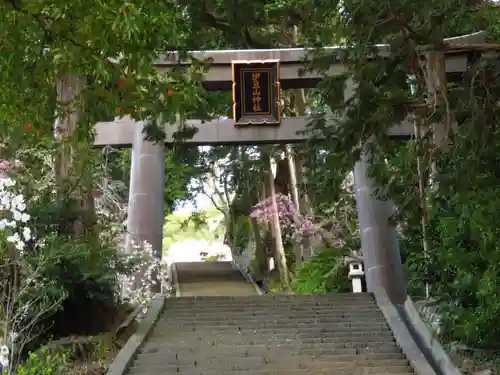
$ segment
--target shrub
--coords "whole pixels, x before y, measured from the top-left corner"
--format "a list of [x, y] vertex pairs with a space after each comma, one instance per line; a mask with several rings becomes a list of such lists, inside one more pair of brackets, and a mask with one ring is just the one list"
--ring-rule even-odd
[[299, 293], [318, 293], [341, 292], [350, 292], [350, 283], [348, 279], [348, 267], [344, 264], [343, 257], [339, 251], [327, 248], [322, 248], [312, 258], [305, 262], [295, 270], [292, 285], [293, 291]]
[[104, 244], [99, 247], [87, 243], [84, 237], [80, 240], [73, 240], [64, 236], [52, 235], [45, 238], [45, 245], [36, 256], [53, 260], [41, 272], [44, 279], [53, 281], [55, 292], [63, 296], [60, 307], [57, 311], [44, 316], [43, 325], [50, 328], [50, 332], [54, 339], [71, 335], [87, 335], [102, 332], [111, 325], [119, 303], [118, 289], [119, 285], [117, 266], [119, 260], [117, 250], [110, 245]]
[[26, 362], [21, 365], [17, 365], [15, 373], [17, 375], [62, 375], [67, 374], [69, 367], [67, 355], [63, 352], [52, 353], [46, 348], [42, 348], [30, 353]]

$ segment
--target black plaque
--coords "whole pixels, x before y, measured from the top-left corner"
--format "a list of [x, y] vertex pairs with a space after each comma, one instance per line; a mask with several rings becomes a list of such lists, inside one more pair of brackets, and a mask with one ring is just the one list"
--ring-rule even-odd
[[236, 125], [280, 125], [280, 94], [279, 71], [279, 60], [264, 60], [262, 61], [234, 61], [232, 64], [233, 86], [233, 117]]

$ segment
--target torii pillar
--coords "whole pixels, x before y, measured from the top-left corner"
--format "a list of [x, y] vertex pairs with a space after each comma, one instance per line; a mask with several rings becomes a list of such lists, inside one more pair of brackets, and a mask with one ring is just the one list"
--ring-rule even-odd
[[[359, 224], [361, 244], [367, 291], [374, 292], [380, 287], [384, 288], [393, 303], [403, 304], [407, 297], [407, 288], [400, 254], [396, 227], [389, 221], [396, 209], [392, 201], [379, 199], [376, 194], [377, 185], [369, 175], [369, 169], [372, 163], [368, 149], [364, 148], [358, 161], [355, 164], [353, 173], [356, 203]], [[344, 92], [344, 98], [350, 98], [354, 95], [355, 83], [348, 78]]]
[[354, 166], [354, 179], [356, 203], [358, 215], [363, 261], [367, 288], [367, 292], [373, 292], [380, 287], [386, 290], [389, 297], [394, 303], [403, 304], [407, 296], [406, 281], [404, 276], [398, 241], [396, 228], [390, 221], [391, 216], [395, 213], [393, 201], [387, 200], [383, 201], [376, 196], [376, 184], [369, 175], [369, 170], [371, 163], [370, 157], [367, 151], [363, 151], [359, 161]]
[[131, 254], [134, 250], [133, 243], [141, 243], [145, 241], [151, 244], [156, 257], [161, 258], [162, 254], [162, 249], [164, 214], [164, 144], [152, 142], [145, 140], [144, 127], [144, 122], [137, 122], [134, 131], [134, 136], [132, 144], [131, 170], [130, 181], [127, 226], [126, 251]]

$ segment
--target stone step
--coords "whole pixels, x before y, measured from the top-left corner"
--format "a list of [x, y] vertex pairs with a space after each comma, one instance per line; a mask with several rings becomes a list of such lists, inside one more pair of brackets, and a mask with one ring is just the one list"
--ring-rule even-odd
[[203, 299], [198, 300], [187, 297], [172, 298], [167, 301], [167, 305], [179, 307], [190, 307], [194, 305], [201, 306], [246, 306], [250, 307], [254, 305], [275, 305], [298, 306], [308, 305], [325, 306], [360, 305], [377, 305], [374, 299], [370, 297], [361, 299], [353, 299], [349, 298], [341, 299], [301, 299], [299, 298], [295, 300], [277, 299], [270, 299], [260, 296], [250, 295], [248, 296], [242, 296], [234, 297], [234, 299], [222, 299], [224, 296], [208, 296]]
[[227, 335], [221, 336], [213, 335], [208, 337], [200, 335], [196, 336], [185, 337], [181, 335], [157, 335], [151, 336], [151, 343], [158, 343], [162, 340], [174, 341], [175, 340], [178, 346], [190, 346], [209, 345], [213, 346], [224, 345], [247, 345], [245, 346], [259, 345], [295, 344], [298, 348], [303, 344], [315, 344], [326, 343], [331, 344], [332, 350], [336, 348], [361, 348], [374, 345], [376, 343], [389, 345], [395, 343], [394, 338], [384, 334], [378, 335], [374, 334], [364, 335], [359, 335], [356, 337], [342, 337], [338, 335], [320, 336], [312, 334], [308, 335], [293, 336], [287, 335], [265, 336], [261, 335], [247, 336], [241, 336]]
[[359, 318], [365, 320], [369, 317], [377, 317], [385, 319], [379, 309], [375, 308], [342, 309], [338, 308], [322, 308], [286, 309], [268, 307], [266, 308], [243, 309], [211, 310], [212, 309], [199, 310], [195, 309], [183, 311], [177, 311], [173, 309], [165, 309], [159, 318], [170, 320], [216, 318], [220, 316], [242, 320], [265, 318], [267, 320], [275, 320], [301, 318], [322, 318], [329, 319], [334, 318], [338, 319], [345, 318]]
[[226, 271], [222, 272], [218, 271], [219, 272], [209, 272], [201, 274], [193, 273], [186, 273], [179, 277], [179, 283], [181, 287], [185, 284], [190, 283], [200, 283], [206, 281], [242, 282], [244, 283], [248, 282], [239, 272], [235, 271]]
[[380, 310], [374, 306], [361, 306], [357, 305], [352, 307], [348, 306], [325, 307], [307, 306], [299, 308], [290, 308], [290, 306], [249, 306], [245, 308], [237, 308], [233, 306], [214, 308], [205, 307], [202, 310], [199, 306], [188, 309], [179, 309], [167, 307], [161, 316], [176, 318], [177, 319], [184, 317], [200, 317], [235, 316], [233, 315], [246, 317], [253, 316], [260, 316], [264, 315], [270, 318], [274, 316], [278, 317], [286, 315], [290, 316], [299, 315], [303, 315], [348, 316], [356, 316], [377, 315], [381, 316]]
[[308, 326], [316, 326], [321, 325], [329, 327], [355, 327], [372, 325], [383, 326], [387, 327], [387, 323], [381, 316], [368, 321], [360, 319], [332, 318], [322, 318], [314, 317], [293, 319], [286, 318], [268, 320], [262, 319], [252, 319], [244, 320], [234, 319], [222, 321], [212, 320], [196, 321], [198, 320], [183, 320], [179, 321], [175, 320], [160, 320], [155, 327], [169, 327], [173, 329], [177, 329], [192, 330], [192, 328], [209, 329], [224, 327], [255, 328], [275, 328], [295, 326], [297, 327]]
[[159, 363], [192, 364], [197, 363], [203, 367], [202, 364], [208, 362], [212, 363], [227, 362], [230, 357], [231, 361], [239, 364], [252, 362], [266, 364], [270, 364], [276, 362], [276, 358], [288, 358], [291, 360], [325, 360], [329, 361], [358, 363], [360, 361], [386, 361], [383, 363], [393, 360], [405, 360], [403, 353], [377, 353], [349, 354], [335, 354], [337, 353], [322, 354], [290, 353], [284, 350], [268, 351], [264, 351], [250, 355], [247, 353], [223, 353], [207, 352], [202, 349], [198, 352], [181, 354], [172, 352], [163, 353], [141, 353], [137, 355], [136, 363]]
[[274, 322], [285, 322], [306, 321], [347, 322], [381, 322], [385, 320], [382, 314], [373, 312], [374, 313], [360, 315], [342, 314], [313, 314], [309, 313], [305, 314], [281, 314], [283, 315], [268, 314], [250, 315], [244, 314], [240, 317], [236, 314], [221, 314], [218, 316], [210, 314], [191, 314], [191, 316], [183, 316], [162, 314], [159, 319], [159, 323], [164, 324], [190, 324], [194, 323], [200, 325], [217, 325], [226, 322], [230, 322], [227, 324], [236, 324], [240, 322], [258, 323], [257, 322], [263, 323], [267, 321]]
[[169, 299], [170, 303], [181, 304], [203, 303], [210, 304], [216, 304], [220, 303], [224, 304], [233, 303], [243, 303], [247, 302], [256, 303], [269, 303], [273, 302], [278, 303], [287, 303], [298, 304], [302, 303], [345, 302], [366, 302], [368, 301], [375, 302], [375, 299], [373, 295], [368, 293], [350, 293], [348, 294], [324, 294], [318, 295], [296, 294], [266, 294], [260, 295], [258, 294], [246, 296], [234, 296], [230, 295], [216, 296], [199, 295], [187, 296], [182, 296]]
[[177, 316], [166, 316], [169, 314], [163, 314], [159, 321], [168, 324], [180, 325], [183, 324], [188, 325], [192, 324], [203, 325], [234, 325], [242, 323], [247, 325], [256, 324], [260, 326], [267, 323], [272, 324], [280, 323], [291, 324], [299, 324], [312, 322], [327, 323], [339, 323], [370, 322], [387, 322], [381, 313], [374, 314], [367, 319], [366, 316], [347, 316], [324, 314], [310, 314], [312, 313], [292, 314], [289, 313], [276, 316], [262, 315], [246, 315], [242, 320], [238, 314], [231, 316], [226, 316], [227, 318], [223, 320], [214, 315], [211, 319], [199, 319], [199, 316], [188, 316], [180, 318]]
[[176, 273], [180, 281], [182, 276], [185, 278], [193, 275], [194, 276], [201, 277], [205, 275], [218, 274], [229, 274], [233, 273], [243, 277], [241, 273], [235, 268], [230, 266], [228, 267], [216, 267], [201, 269], [191, 269], [193, 270], [186, 269]]
[[[298, 307], [303, 306], [349, 306], [358, 305], [363, 306], [365, 305], [376, 306], [375, 300], [371, 298], [355, 299], [348, 298], [344, 299], [300, 299], [292, 300], [268, 299], [264, 297], [256, 297], [252, 294], [247, 296], [239, 296], [238, 299], [229, 299], [211, 300], [207, 298], [221, 298], [224, 296], [207, 296], [205, 300], [188, 299], [190, 297], [181, 297], [167, 300], [167, 306], [170, 306], [178, 308], [189, 308], [194, 305], [199, 306], [217, 307], [226, 306], [247, 307], [258, 306], [294, 306]], [[187, 299], [182, 301], [178, 301], [182, 299]], [[232, 284], [231, 282], [226, 285]]]
[[303, 328], [292, 326], [283, 326], [277, 329], [239, 328], [234, 326], [230, 327], [216, 327], [211, 330], [206, 330], [201, 326], [190, 330], [176, 329], [167, 325], [157, 325], [154, 330], [154, 334], [174, 336], [183, 335], [187, 337], [197, 337], [201, 335], [205, 337], [221, 336], [222, 335], [238, 337], [245, 337], [266, 336], [279, 337], [275, 335], [286, 337], [295, 336], [299, 335], [303, 336], [312, 335], [327, 337], [332, 337], [337, 336], [343, 339], [347, 339], [358, 336], [378, 336], [382, 338], [393, 337], [392, 333], [386, 326], [360, 327], [339, 327], [332, 329], [327, 326], [317, 325], [318, 326], [311, 325]]
[[345, 351], [351, 351], [360, 352], [364, 350], [375, 350], [379, 351], [392, 350], [400, 350], [394, 341], [366, 340], [352, 341], [348, 342], [344, 341], [332, 342], [333, 341], [310, 340], [305, 342], [294, 340], [254, 341], [250, 343], [243, 343], [236, 345], [230, 340], [220, 340], [216, 341], [212, 340], [207, 341], [203, 340], [195, 342], [188, 342], [182, 341], [173, 343], [164, 339], [162, 340], [157, 337], [147, 342], [142, 349], [142, 353], [150, 351], [156, 352], [166, 350], [173, 350], [182, 351], [203, 349], [209, 351], [216, 351], [219, 353], [229, 352], [233, 349], [238, 351], [251, 350], [259, 350], [262, 348], [285, 348], [291, 351], [310, 350], [331, 351], [329, 352], [341, 353]]
[[213, 302], [206, 302], [200, 303], [196, 302], [190, 303], [172, 303], [167, 300], [166, 305], [167, 309], [169, 309], [180, 312], [192, 309], [203, 310], [243, 310], [249, 309], [252, 310], [260, 310], [269, 308], [293, 310], [303, 310], [317, 308], [344, 309], [351, 310], [349, 309], [360, 308], [367, 309], [369, 308], [378, 309], [377, 304], [373, 301], [368, 300], [360, 301], [331, 301], [327, 300], [319, 302], [320, 301], [308, 301], [292, 303], [285, 301], [243, 301]]
[[236, 281], [247, 282], [243, 276], [237, 271], [226, 271], [222, 272], [218, 271], [218, 272], [200, 274], [194, 273], [186, 273], [179, 277], [179, 282], [181, 286], [187, 283], [199, 282], [208, 281], [221, 280], [226, 282], [231, 281]]
[[329, 355], [334, 354], [338, 356], [353, 355], [367, 355], [371, 354], [384, 355], [402, 355], [401, 349], [394, 343], [378, 345], [367, 345], [357, 348], [353, 347], [333, 348], [331, 344], [319, 343], [321, 344], [303, 345], [283, 344], [243, 346], [225, 345], [209, 346], [205, 345], [199, 346], [180, 347], [172, 343], [164, 343], [157, 345], [146, 343], [140, 353], [145, 354], [152, 354], [159, 353], [166, 356], [180, 356], [191, 355], [199, 351], [203, 351], [203, 355], [219, 355], [222, 353], [232, 357], [245, 356], [255, 356], [264, 353], [280, 353], [284, 350], [291, 355], [297, 354], [318, 355]]
[[[324, 369], [316, 370], [312, 373], [307, 369], [278, 370], [240, 371], [236, 372], [232, 371], [200, 371], [198, 368], [193, 371], [181, 371], [174, 374], [185, 375], [307, 375], [332, 375], [331, 369]], [[341, 370], [342, 371], [337, 370], [334, 375], [385, 375], [389, 374], [394, 375], [413, 375], [414, 373], [409, 369], [398, 372], [387, 372], [385, 367], [380, 368], [380, 367], [368, 369], [364, 368]], [[172, 375], [173, 373], [166, 370], [159, 370], [143, 368], [137, 368], [131, 367], [129, 374], [132, 375]]]
[[255, 324], [259, 325], [268, 322], [282, 322], [287, 325], [296, 322], [314, 322], [337, 323], [374, 322], [378, 323], [385, 322], [383, 315], [379, 313], [360, 315], [336, 314], [312, 314], [299, 314], [295, 315], [291, 314], [275, 315], [268, 314], [256, 315], [244, 315], [240, 319], [236, 313], [231, 315], [223, 314], [218, 317], [213, 315], [206, 315], [176, 316], [167, 316], [163, 313], [158, 322], [160, 324], [174, 325], [191, 324], [196, 324], [200, 326], [207, 325], [205, 326], [221, 325], [225, 324], [230, 325], [236, 325], [240, 323]]
[[368, 322], [364, 321], [317, 321], [311, 318], [309, 321], [305, 320], [300, 321], [294, 320], [270, 321], [243, 321], [221, 322], [218, 325], [213, 322], [201, 324], [197, 322], [167, 322], [161, 321], [156, 326], [157, 330], [188, 331], [211, 331], [219, 329], [224, 330], [238, 330], [236, 331], [260, 329], [261, 330], [267, 330], [288, 329], [293, 327], [299, 329], [303, 329], [307, 328], [316, 329], [334, 330], [339, 329], [374, 329], [378, 330], [383, 329], [389, 329], [387, 323], [383, 321], [372, 321]]
[[226, 374], [237, 375], [258, 374], [262, 374], [285, 375], [292, 374], [296, 371], [313, 375], [324, 374], [334, 375], [343, 374], [406, 374], [412, 374], [412, 370], [407, 364], [381, 365], [369, 365], [346, 363], [340, 364], [319, 364], [316, 366], [298, 365], [294, 368], [290, 367], [283, 368], [269, 365], [267, 369], [260, 366], [245, 367], [234, 364], [229, 364], [224, 367], [219, 367], [215, 366], [211, 367], [186, 366], [164, 365], [153, 366], [148, 364], [144, 365], [133, 365], [130, 369], [130, 373], [134, 375], [159, 375], [163, 374], [200, 375], [215, 374], [219, 375]]
[[200, 261], [198, 262], [177, 262], [174, 264], [176, 268], [178, 273], [190, 271], [195, 271], [199, 273], [201, 272], [205, 272], [213, 270], [236, 269], [236, 268], [233, 262], [225, 261]]
[[271, 294], [242, 297], [234, 296], [195, 296], [175, 298], [176, 303], [180, 303], [192, 301], [203, 302], [212, 302], [235, 301], [262, 301], [266, 300], [279, 301], [283, 301], [292, 303], [296, 303], [307, 300], [316, 301], [333, 300], [331, 301], [353, 300], [353, 301], [368, 300], [375, 301], [372, 293], [328, 293], [326, 294]]
[[[387, 338], [387, 336], [380, 337], [380, 335], [360, 335], [356, 337], [343, 337], [338, 335], [330, 337], [316, 337], [318, 336], [309, 337], [293, 338], [280, 336], [278, 337], [262, 337], [257, 336], [249, 338], [250, 337], [204, 337], [200, 336], [187, 339], [181, 336], [176, 337], [176, 346], [181, 347], [187, 347], [203, 345], [211, 346], [228, 345], [244, 345], [248, 346], [255, 345], [267, 345], [290, 344], [300, 347], [304, 345], [327, 344], [331, 346], [332, 350], [339, 348], [362, 348], [367, 346], [384, 345], [393, 345], [395, 342], [393, 337]], [[150, 340], [148, 340], [148, 344], [157, 345], [173, 338], [160, 335], [152, 335]]]
[[217, 327], [211, 330], [206, 330], [202, 328], [189, 330], [177, 330], [170, 327], [157, 327], [154, 334], [166, 336], [165, 338], [182, 335], [186, 337], [201, 337], [205, 338], [225, 335], [227, 336], [252, 338], [257, 337], [295, 337], [299, 338], [312, 337], [343, 337], [346, 339], [357, 336], [377, 336], [380, 338], [386, 338], [393, 337], [387, 327], [340, 327], [333, 329], [322, 326], [315, 327], [309, 326], [304, 328], [292, 327], [284, 327], [276, 329], [271, 329], [265, 328], [259, 329], [231, 327]]
[[408, 362], [404, 359], [381, 359], [350, 361], [343, 362], [337, 361], [330, 361], [326, 359], [300, 358], [287, 358], [279, 360], [274, 360], [270, 358], [241, 358], [236, 361], [227, 358], [218, 358], [212, 361], [180, 360], [172, 362], [144, 360], [137, 359], [133, 365], [137, 367], [146, 367], [149, 369], [153, 368], [158, 370], [169, 369], [174, 373], [180, 370], [195, 368], [205, 371], [208, 370], [218, 370], [225, 371], [229, 370], [238, 371], [246, 371], [272, 369], [297, 369], [306, 368], [312, 371], [318, 369], [329, 368], [333, 374], [335, 370], [362, 367], [395, 367], [403, 371], [409, 368]]

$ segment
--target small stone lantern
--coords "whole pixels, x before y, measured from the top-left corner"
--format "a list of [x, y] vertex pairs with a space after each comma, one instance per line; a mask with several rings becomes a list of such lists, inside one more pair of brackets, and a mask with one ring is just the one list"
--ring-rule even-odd
[[362, 260], [357, 256], [352, 257], [348, 256], [344, 259], [349, 266], [349, 271], [348, 276], [352, 283], [352, 289], [353, 293], [359, 293], [363, 292], [363, 280], [364, 275], [363, 264]]

